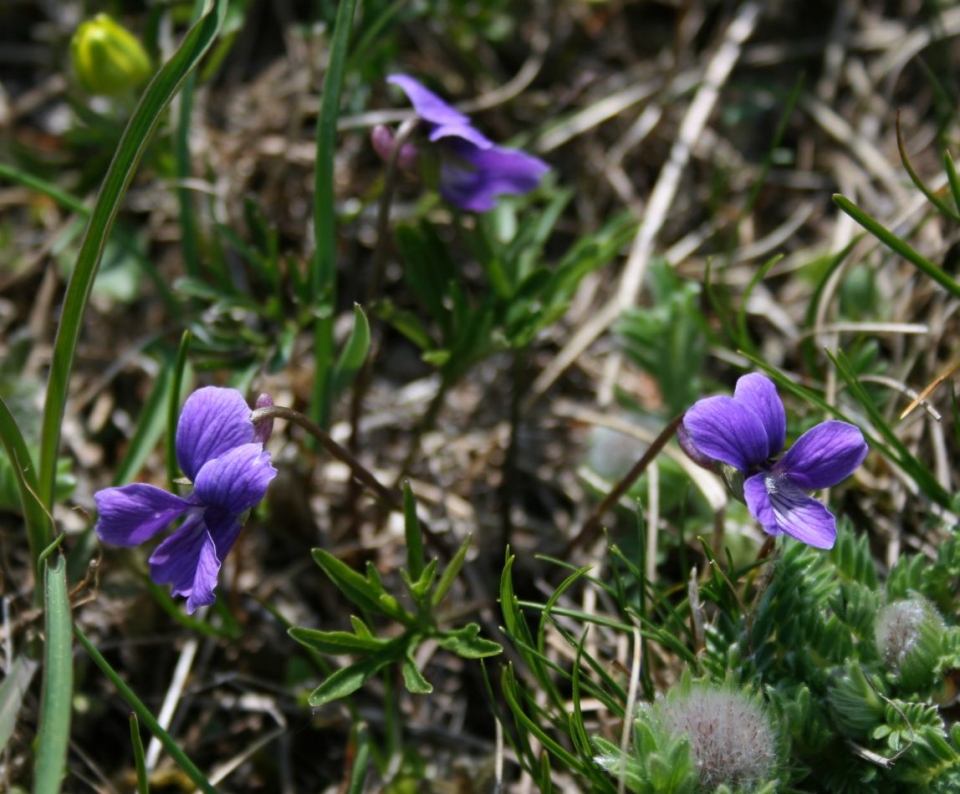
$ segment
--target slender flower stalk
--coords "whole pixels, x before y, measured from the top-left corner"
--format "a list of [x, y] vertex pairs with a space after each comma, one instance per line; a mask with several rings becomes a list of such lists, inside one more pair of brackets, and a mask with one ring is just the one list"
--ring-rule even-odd
[[774, 537], [785, 534], [817, 548], [830, 549], [836, 543], [836, 519], [824, 505], [804, 492], [834, 486], [854, 472], [865, 458], [868, 448], [859, 429], [843, 421], [826, 421], [810, 429], [779, 459], [775, 459], [784, 446], [786, 433], [785, 409], [771, 380], [755, 372], [739, 378], [733, 396], [714, 396], [697, 401], [686, 413], [679, 436], [682, 447], [697, 464], [721, 469], [735, 496], [742, 499], [766, 532]]
[[[179, 528], [163, 541], [149, 558], [151, 577], [159, 584], [172, 584], [174, 594], [187, 597], [187, 613], [192, 613], [200, 606], [213, 604], [221, 562], [239, 537], [243, 514], [263, 500], [268, 484], [277, 474], [264, 447], [271, 425], [253, 426], [251, 410], [238, 390], [207, 386], [193, 393], [186, 401], [178, 423], [175, 445], [179, 466], [195, 488], [185, 499], [149, 484], [137, 483], [100, 490], [94, 497], [100, 514], [94, 530], [102, 542], [120, 546], [135, 546], [147, 541], [180, 518], [184, 519]], [[258, 408], [273, 404], [268, 395], [262, 395], [257, 401]]]

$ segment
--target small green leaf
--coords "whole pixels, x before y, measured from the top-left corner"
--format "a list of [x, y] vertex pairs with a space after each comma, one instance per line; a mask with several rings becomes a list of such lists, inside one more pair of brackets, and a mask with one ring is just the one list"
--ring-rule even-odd
[[444, 571], [433, 595], [432, 602], [434, 606], [438, 605], [442, 600], [456, 579], [463, 565], [472, 540], [472, 535], [467, 537], [454, 556], [450, 561]]
[[362, 366], [368, 353], [371, 339], [369, 322], [359, 304], [354, 304], [354, 325], [332, 374], [332, 389], [335, 394], [343, 391], [352, 381]]
[[413, 598], [419, 605], [423, 602], [430, 590], [436, 578], [438, 567], [438, 562], [435, 558], [427, 566], [417, 581], [413, 581], [405, 569], [401, 569], [401, 575]]
[[288, 631], [291, 637], [306, 646], [330, 655], [368, 654], [378, 652], [386, 645], [387, 641], [360, 636], [342, 631], [323, 631], [307, 628], [295, 627]]
[[502, 652], [502, 647], [496, 642], [479, 637], [480, 628], [478, 624], [472, 623], [460, 629], [453, 631], [446, 632], [437, 640], [440, 647], [449, 650], [466, 659], [479, 659], [497, 655]]
[[402, 658], [404, 653], [404, 647], [395, 641], [376, 654], [339, 670], [328, 677], [309, 695], [308, 702], [313, 707], [320, 707], [349, 695], [356, 691], [382, 668]]
[[374, 311], [377, 317], [387, 323], [417, 346], [420, 350], [425, 351], [433, 349], [434, 343], [429, 334], [417, 316], [413, 313], [407, 310], [397, 308], [387, 299], [377, 304]]
[[350, 620], [356, 635], [362, 639], [373, 639], [374, 636], [363, 620], [356, 616], [351, 615]]
[[327, 552], [321, 549], [314, 549], [312, 553], [316, 562], [344, 595], [357, 605], [363, 609], [390, 617], [406, 625], [412, 623], [412, 617], [399, 607], [394, 599], [385, 593], [379, 579], [372, 581], [364, 577]]
[[423, 361], [436, 367], [441, 368], [450, 360], [451, 354], [450, 350], [444, 349], [434, 349], [436, 350], [425, 351], [421, 357]]
[[423, 676], [409, 652], [403, 659], [401, 667], [405, 685], [408, 691], [413, 694], [429, 694], [433, 692], [433, 687]]

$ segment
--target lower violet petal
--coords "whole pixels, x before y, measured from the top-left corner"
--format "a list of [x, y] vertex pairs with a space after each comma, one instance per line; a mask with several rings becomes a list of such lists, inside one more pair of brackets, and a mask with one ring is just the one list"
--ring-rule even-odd
[[761, 525], [765, 532], [776, 537], [784, 532], [778, 523], [776, 514], [767, 489], [765, 481], [768, 475], [762, 472], [746, 479], [743, 486], [744, 496], [749, 512]]
[[149, 559], [151, 578], [158, 584], [170, 584], [174, 595], [189, 596], [192, 591], [202, 549], [209, 535], [202, 511], [198, 511], [189, 516], [181, 526], [158, 546]]
[[[774, 473], [762, 473], [748, 479], [744, 488], [748, 506], [769, 534], [787, 534], [799, 541], [819, 549], [832, 549], [837, 534], [835, 518], [823, 504], [805, 493], [785, 475]], [[768, 525], [772, 517], [777, 532], [772, 532]], [[766, 499], [759, 492], [760, 487], [765, 491]]]
[[506, 194], [525, 194], [535, 189], [549, 169], [545, 162], [522, 151], [495, 146], [483, 149], [463, 140], [447, 139], [440, 141], [441, 151], [440, 192], [446, 200], [466, 211], [484, 212], [495, 208], [497, 197]]
[[217, 597], [213, 594], [216, 586], [221, 563], [217, 556], [216, 546], [209, 531], [201, 548], [196, 569], [193, 586], [186, 603], [186, 612], [191, 615], [198, 607], [213, 604]]
[[134, 546], [144, 542], [165, 528], [190, 508], [190, 502], [149, 484], [135, 483], [124, 486], [108, 488], [98, 492], [94, 495], [99, 515], [94, 530], [102, 542], [120, 546]]

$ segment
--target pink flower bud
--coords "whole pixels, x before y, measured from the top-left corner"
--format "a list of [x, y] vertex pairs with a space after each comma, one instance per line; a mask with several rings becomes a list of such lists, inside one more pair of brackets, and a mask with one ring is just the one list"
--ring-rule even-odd
[[[393, 148], [395, 139], [394, 131], [385, 125], [376, 125], [371, 132], [371, 142], [375, 150], [384, 162], [389, 163]], [[418, 153], [414, 144], [407, 142], [402, 145], [398, 154], [397, 164], [401, 170], [408, 171], [415, 170], [417, 163]]]
[[[254, 427], [254, 442], [263, 444], [265, 445], [269, 439], [273, 429], [274, 420], [272, 417], [257, 422]], [[255, 402], [255, 409], [263, 408], [273, 406], [274, 402], [268, 394], [264, 393], [259, 395]]]

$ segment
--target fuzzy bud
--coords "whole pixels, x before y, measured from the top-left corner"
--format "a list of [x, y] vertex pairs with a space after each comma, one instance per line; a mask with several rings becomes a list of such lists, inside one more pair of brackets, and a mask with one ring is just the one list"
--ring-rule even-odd
[[878, 651], [888, 667], [908, 690], [919, 691], [933, 685], [935, 669], [939, 660], [940, 638], [944, 630], [943, 620], [934, 607], [927, 601], [918, 596], [909, 599], [893, 602], [882, 609], [877, 618], [876, 637]]
[[[385, 125], [376, 125], [371, 132], [371, 142], [376, 152], [384, 162], [389, 163], [391, 157], [395, 139], [394, 131]], [[416, 169], [418, 158], [418, 152], [416, 147], [413, 143], [407, 142], [401, 146], [397, 156], [397, 166], [403, 171], [412, 171]]]
[[109, 16], [101, 13], [80, 25], [71, 40], [70, 48], [73, 70], [80, 85], [86, 92], [93, 95], [116, 96], [137, 88], [151, 76], [153, 69], [149, 56], [137, 38]]
[[[266, 445], [272, 433], [274, 422], [272, 417], [257, 422], [254, 426], [254, 442]], [[263, 393], [258, 396], [254, 406], [257, 409], [273, 406], [274, 402], [269, 394]]]
[[657, 713], [663, 729], [670, 735], [688, 737], [692, 757], [703, 791], [713, 791], [723, 783], [734, 789], [746, 789], [773, 778], [777, 762], [777, 745], [775, 733], [759, 704], [742, 692], [699, 685], [695, 685], [684, 691], [672, 694], [658, 704]]

